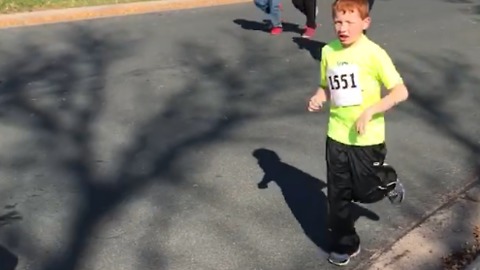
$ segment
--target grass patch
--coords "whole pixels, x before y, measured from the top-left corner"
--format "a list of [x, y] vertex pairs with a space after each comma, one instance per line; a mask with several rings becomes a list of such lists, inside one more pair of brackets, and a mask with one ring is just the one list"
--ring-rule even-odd
[[9, 13], [24, 12], [42, 10], [50, 9], [69, 8], [87, 6], [91, 6], [111, 4], [115, 4], [137, 2], [152, 1], [154, 0], [0, 0], [0, 13], [6, 14]]

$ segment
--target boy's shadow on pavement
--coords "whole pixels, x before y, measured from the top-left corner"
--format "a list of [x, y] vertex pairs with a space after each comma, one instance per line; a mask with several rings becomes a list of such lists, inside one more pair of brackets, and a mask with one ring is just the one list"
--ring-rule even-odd
[[[292, 166], [281, 161], [280, 157], [273, 151], [268, 149], [260, 148], [253, 151], [253, 156], [258, 160], [258, 164], [264, 172], [264, 177], [258, 184], [258, 188], [263, 189], [268, 188], [268, 183], [272, 181], [276, 183], [281, 190], [285, 200], [292, 213], [301, 226], [308, 238], [325, 252], [329, 253], [329, 233], [327, 227], [327, 197], [321, 190], [326, 187], [326, 183]], [[356, 204], [352, 203], [353, 207], [353, 213], [355, 221], [364, 216], [375, 221], [379, 220], [379, 216], [373, 212]]]
[[[263, 20], [263, 22], [252, 21], [244, 19], [236, 19], [232, 21], [238, 25], [240, 25], [243, 29], [248, 30], [261, 31], [265, 32], [269, 32], [267, 25], [268, 21], [269, 20]], [[288, 32], [301, 33], [301, 30], [297, 24], [287, 23], [289, 22], [284, 22], [282, 23], [284, 32]]]
[[12, 253], [4, 247], [0, 245], [0, 269], [3, 270], [15, 270], [16, 266], [17, 268], [18, 261], [18, 257]]
[[[18, 264], [18, 257], [7, 249], [1, 245], [0, 246], [0, 270], [15, 270]], [[22, 216], [17, 212], [18, 211], [12, 210], [0, 216], [0, 227], [2, 227], [6, 225], [8, 225], [16, 221], [22, 220]], [[7, 209], [11, 207], [5, 207]]]
[[299, 49], [304, 49], [309, 51], [311, 55], [315, 60], [320, 61], [321, 59], [321, 50], [326, 44], [326, 43], [313, 40], [300, 37], [293, 37], [293, 42], [296, 43]]

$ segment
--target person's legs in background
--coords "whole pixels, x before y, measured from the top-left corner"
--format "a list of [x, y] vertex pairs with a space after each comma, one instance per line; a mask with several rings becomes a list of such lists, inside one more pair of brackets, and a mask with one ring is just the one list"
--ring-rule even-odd
[[271, 34], [276, 35], [280, 34], [282, 32], [281, 13], [280, 0], [254, 0], [254, 2], [255, 6], [268, 15], [269, 19], [271, 25], [269, 25], [270, 29], [269, 29]]
[[306, 19], [306, 27], [302, 37], [307, 38], [311, 38], [314, 36], [317, 26], [316, 20], [317, 10], [317, 5], [316, 0], [304, 0], [305, 11]]
[[304, 0], [292, 0], [292, 2], [293, 6], [303, 14], [305, 15], [306, 13], [306, 9], [304, 4]]
[[283, 30], [282, 26], [281, 15], [281, 0], [269, 0], [270, 10], [269, 14], [270, 14], [271, 21], [272, 25], [272, 28], [270, 32], [272, 35], [276, 35], [281, 34]]

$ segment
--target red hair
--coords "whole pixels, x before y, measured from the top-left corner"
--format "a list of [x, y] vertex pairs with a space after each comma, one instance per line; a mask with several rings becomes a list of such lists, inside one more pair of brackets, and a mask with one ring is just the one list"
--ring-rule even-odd
[[367, 0], [336, 0], [332, 5], [332, 14], [334, 17], [337, 13], [341, 13], [354, 12], [356, 9], [359, 13], [361, 18], [364, 19], [368, 17], [369, 17], [369, 4]]

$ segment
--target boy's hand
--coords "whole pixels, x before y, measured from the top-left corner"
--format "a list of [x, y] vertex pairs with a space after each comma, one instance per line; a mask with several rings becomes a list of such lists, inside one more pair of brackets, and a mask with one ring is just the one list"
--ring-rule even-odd
[[320, 110], [323, 106], [323, 103], [326, 102], [326, 96], [324, 92], [322, 91], [321, 91], [310, 98], [308, 105], [308, 111], [311, 112], [316, 112]]
[[372, 118], [373, 114], [371, 110], [370, 109], [366, 109], [360, 116], [357, 120], [356, 123], [356, 130], [358, 134], [362, 135], [365, 133], [367, 124]]

